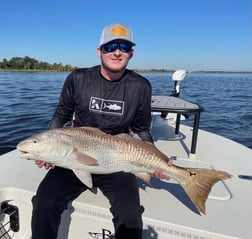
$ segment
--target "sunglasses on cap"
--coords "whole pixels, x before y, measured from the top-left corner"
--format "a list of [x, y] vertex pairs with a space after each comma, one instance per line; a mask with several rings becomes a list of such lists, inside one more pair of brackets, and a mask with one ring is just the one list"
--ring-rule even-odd
[[124, 42], [123, 43], [111, 42], [112, 43], [108, 43], [102, 46], [101, 45], [101, 49], [105, 51], [106, 52], [113, 52], [117, 50], [118, 49], [122, 52], [126, 53], [130, 52], [132, 48], [132, 44]]

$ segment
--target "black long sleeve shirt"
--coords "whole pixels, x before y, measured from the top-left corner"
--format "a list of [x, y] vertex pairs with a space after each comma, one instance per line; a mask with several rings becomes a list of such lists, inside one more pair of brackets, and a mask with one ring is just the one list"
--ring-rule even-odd
[[120, 79], [113, 81], [106, 80], [100, 73], [100, 66], [93, 66], [95, 67], [78, 69], [69, 74], [64, 84], [61, 94], [59, 102], [52, 119], [48, 128], [56, 128], [63, 127], [67, 122], [71, 121], [74, 113], [75, 115], [75, 119], [74, 126], [78, 127], [83, 126], [89, 126], [98, 128], [107, 133], [111, 134], [128, 133], [130, 129], [144, 140], [152, 142], [152, 138], [149, 131], [151, 120], [151, 86], [147, 79], [132, 71], [126, 70], [124, 74]]

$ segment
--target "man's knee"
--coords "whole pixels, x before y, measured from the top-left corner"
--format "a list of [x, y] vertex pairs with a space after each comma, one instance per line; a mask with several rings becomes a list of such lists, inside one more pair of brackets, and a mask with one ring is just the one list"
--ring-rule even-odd
[[136, 210], [131, 209], [125, 210], [119, 210], [115, 212], [116, 211], [113, 212], [114, 216], [113, 221], [117, 237], [115, 238], [126, 238], [128, 237], [123, 237], [123, 235], [128, 235], [129, 237], [127, 238], [141, 238], [136, 236], [133, 237], [133, 235], [139, 235], [140, 232], [142, 232], [143, 223], [142, 220], [142, 213], [144, 212], [144, 208], [145, 207], [141, 206]]
[[33, 196], [32, 201], [33, 209], [33, 213], [35, 212], [39, 212], [42, 216], [43, 214], [47, 215], [53, 213], [61, 214], [63, 211], [63, 210], [67, 208], [67, 203], [65, 203], [50, 197], [45, 197]]

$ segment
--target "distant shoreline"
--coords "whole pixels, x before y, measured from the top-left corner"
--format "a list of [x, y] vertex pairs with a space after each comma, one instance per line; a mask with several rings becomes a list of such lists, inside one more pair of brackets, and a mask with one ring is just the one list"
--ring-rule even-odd
[[[87, 66], [83, 66], [79, 67], [75, 66], [72, 66], [68, 64], [64, 65], [61, 63], [53, 63], [53, 64], [46, 62], [38, 60], [29, 56], [21, 57], [15, 56], [17, 57], [13, 57], [9, 60], [8, 61], [5, 57], [1, 62], [0, 60], [0, 72], [70, 72], [78, 68], [89, 67]], [[172, 73], [176, 71], [178, 69], [151, 68], [145, 69], [143, 67], [142, 69], [136, 68], [131, 68], [131, 70], [132, 70], [139, 73]], [[244, 71], [221, 70], [206, 70], [202, 69], [204, 70], [187, 70], [187, 73], [252, 73], [252, 70]]]
[[[157, 69], [131, 69], [134, 71], [142, 73], [172, 73], [176, 71], [177, 70], [173, 70]], [[194, 71], [187, 71], [187, 73], [252, 73], [252, 71], [216, 71], [218, 70], [214, 71], [215, 70], [211, 71], [198, 70]]]
[[29, 72], [27, 73], [32, 72], [30, 73], [37, 72], [56, 72], [54, 73], [59, 72], [69, 72], [71, 71], [66, 71], [50, 70], [45, 70], [41, 69], [31, 70], [30, 69], [28, 70], [12, 69], [0, 69], [0, 72]]
[[[57, 73], [62, 72], [72, 72], [70, 71], [66, 71], [48, 70], [39, 69], [33, 70], [29, 70], [11, 69], [0, 69], [0, 72], [32, 72], [30, 73], [37, 72], [53, 72]], [[176, 70], [158, 69], [130, 69], [132, 70], [139, 73], [172, 73]], [[198, 71], [189, 71], [186, 73], [250, 73], [251, 75], [252, 71], [220, 71], [222, 70], [216, 71], [208, 71], [200, 70]], [[77, 66], [76, 68], [78, 68]]]

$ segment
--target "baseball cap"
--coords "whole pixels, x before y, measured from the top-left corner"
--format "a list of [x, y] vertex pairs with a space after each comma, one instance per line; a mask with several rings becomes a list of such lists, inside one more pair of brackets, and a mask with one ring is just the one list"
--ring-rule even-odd
[[100, 38], [100, 42], [99, 46], [103, 45], [111, 41], [119, 39], [128, 41], [129, 42], [134, 46], [136, 45], [133, 40], [133, 33], [131, 29], [123, 25], [119, 24], [115, 24], [111, 25], [105, 26], [103, 30]]

